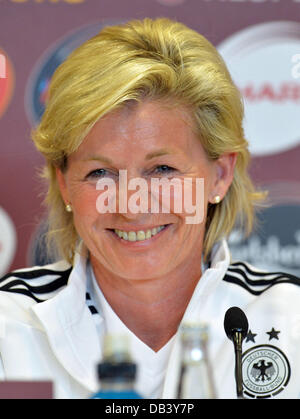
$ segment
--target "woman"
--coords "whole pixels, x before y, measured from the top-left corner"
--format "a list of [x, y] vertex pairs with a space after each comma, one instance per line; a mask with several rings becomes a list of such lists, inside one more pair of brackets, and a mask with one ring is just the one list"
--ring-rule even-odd
[[[179, 326], [185, 322], [200, 321], [208, 324], [210, 332], [210, 353], [218, 397], [235, 397], [233, 348], [223, 329], [224, 314], [230, 306], [239, 306], [246, 312], [250, 323], [250, 331], [245, 341], [245, 350], [252, 351], [252, 360], [259, 349], [257, 367], [283, 353], [275, 382], [272, 374], [262, 374], [252, 386], [250, 366], [244, 372], [246, 397], [297, 397], [300, 389], [299, 360], [293, 349], [300, 338], [289, 322], [298, 315], [299, 283], [283, 275], [262, 273], [246, 264], [231, 265], [226, 238], [237, 222], [248, 232], [252, 229], [254, 205], [262, 199], [262, 194], [255, 191], [247, 173], [249, 154], [242, 127], [243, 109], [240, 95], [217, 51], [205, 38], [181, 24], [162, 18], [155, 20], [132, 21], [124, 25], [108, 27], [74, 51], [55, 73], [51, 82], [47, 106], [41, 122], [33, 134], [34, 143], [46, 160], [45, 174], [49, 187], [47, 196], [51, 243], [55, 243], [61, 260], [50, 265], [15, 271], [2, 278], [0, 300], [3, 326], [0, 350], [5, 378], [26, 379], [50, 378], [55, 384], [56, 397], [88, 397], [98, 388], [96, 365], [101, 358], [104, 333], [124, 333], [130, 336], [132, 355], [139, 367], [137, 388], [146, 398], [175, 397], [178, 368]], [[155, 194], [155, 181], [169, 182], [175, 178], [178, 188], [161, 189]], [[188, 198], [198, 206], [185, 205]], [[193, 219], [191, 208], [198, 214]]]

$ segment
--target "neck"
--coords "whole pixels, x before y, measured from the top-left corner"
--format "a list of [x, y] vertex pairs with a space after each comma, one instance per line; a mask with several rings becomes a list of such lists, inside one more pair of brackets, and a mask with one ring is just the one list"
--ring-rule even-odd
[[116, 276], [109, 272], [91, 256], [91, 262], [97, 282], [106, 299], [114, 311], [126, 326], [141, 340], [153, 350], [157, 351], [163, 347], [172, 337], [176, 332], [192, 295], [201, 275], [201, 258], [197, 255], [194, 262], [192, 260], [188, 267], [186, 264], [168, 275], [158, 278], [143, 280], [132, 280]]

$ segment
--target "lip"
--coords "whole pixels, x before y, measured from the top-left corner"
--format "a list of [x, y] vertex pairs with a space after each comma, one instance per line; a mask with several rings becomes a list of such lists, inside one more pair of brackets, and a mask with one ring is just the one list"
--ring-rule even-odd
[[[166, 224], [166, 227], [154, 236], [151, 237], [151, 238], [139, 241], [132, 242], [121, 238], [111, 229], [107, 229], [108, 233], [109, 232], [113, 239], [114, 239], [119, 243], [124, 246], [128, 248], [142, 249], [156, 243], [157, 240], [168, 230], [169, 230], [172, 224]], [[138, 231], [143, 229], [141, 228], [137, 229], [133, 229], [128, 231]]]

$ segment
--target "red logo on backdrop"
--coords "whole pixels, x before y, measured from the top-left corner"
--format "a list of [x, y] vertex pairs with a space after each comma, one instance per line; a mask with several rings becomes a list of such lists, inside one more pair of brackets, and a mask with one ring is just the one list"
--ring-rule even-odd
[[0, 117], [2, 116], [6, 109], [9, 103], [12, 96], [14, 85], [14, 74], [12, 64], [7, 55], [0, 47]]
[[245, 99], [249, 102], [269, 101], [275, 103], [291, 102], [296, 104], [300, 103], [300, 84], [296, 82], [280, 82], [277, 86], [267, 82], [257, 86], [253, 83], [248, 83], [245, 87], [241, 88], [242, 93]]
[[271, 21], [247, 27], [225, 39], [218, 47], [219, 51], [225, 60], [233, 79], [243, 94], [245, 109], [244, 129], [246, 137], [249, 141], [250, 150], [254, 156], [268, 156], [288, 151], [300, 145], [299, 109], [300, 103], [300, 53], [300, 23], [291, 21]]

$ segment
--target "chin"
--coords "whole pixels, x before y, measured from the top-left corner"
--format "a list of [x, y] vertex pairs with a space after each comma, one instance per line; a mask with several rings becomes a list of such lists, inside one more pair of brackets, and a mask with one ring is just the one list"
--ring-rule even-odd
[[160, 277], [166, 274], [166, 270], [162, 270], [162, 264], [158, 262], [156, 263], [157, 269], [153, 269], [153, 264], [146, 265], [148, 264], [141, 260], [140, 263], [136, 262], [133, 266], [126, 265], [125, 267], [124, 265], [118, 269], [116, 269], [116, 265], [113, 266], [113, 272], [117, 275], [125, 279], [132, 280], [148, 280]]

